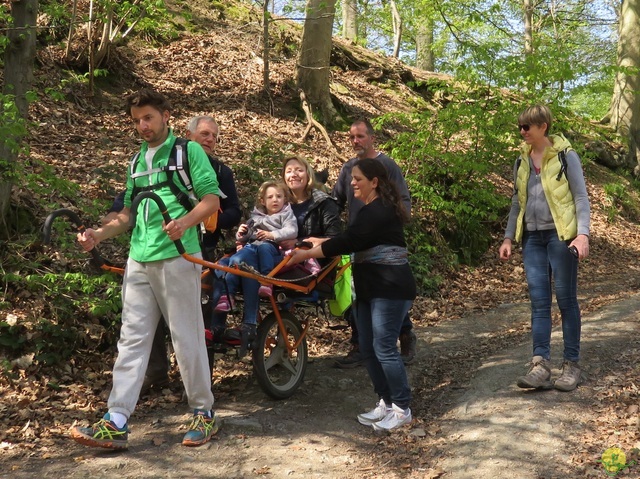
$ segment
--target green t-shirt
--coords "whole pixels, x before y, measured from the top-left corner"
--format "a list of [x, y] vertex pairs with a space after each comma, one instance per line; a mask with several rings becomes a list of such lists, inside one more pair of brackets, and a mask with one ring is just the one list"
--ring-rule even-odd
[[[149, 262], [173, 258], [179, 255], [174, 243], [162, 229], [163, 218], [157, 205], [153, 200], [145, 199], [138, 206], [135, 229], [133, 229], [129, 257], [140, 262]], [[207, 194], [219, 195], [218, 183], [216, 175], [205, 152], [197, 142], [189, 142], [187, 150], [191, 182], [196, 197], [201, 198]], [[167, 185], [153, 191], [165, 202], [170, 218], [175, 219], [184, 216], [187, 212]], [[176, 139], [171, 129], [166, 140], [155, 153], [152, 162], [152, 170], [167, 165], [170, 153]], [[193, 227], [186, 231], [181, 240], [187, 254], [199, 253], [200, 249], [197, 227]], [[160, 171], [138, 177], [134, 181], [137, 187], [142, 187], [167, 181], [167, 173]], [[143, 142], [134, 172], [148, 171], [145, 157], [148, 149], [148, 144]], [[125, 207], [130, 208], [134, 183], [130, 168], [127, 173], [127, 190], [124, 201]], [[181, 189], [185, 189], [175, 172], [172, 179]]]

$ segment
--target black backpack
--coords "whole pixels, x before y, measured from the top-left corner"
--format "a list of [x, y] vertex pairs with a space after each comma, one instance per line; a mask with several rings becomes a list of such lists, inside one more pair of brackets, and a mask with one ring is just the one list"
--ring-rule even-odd
[[[168, 186], [171, 191], [175, 196], [178, 202], [188, 211], [192, 210], [197, 200], [193, 192], [193, 187], [190, 174], [187, 149], [190, 140], [177, 137], [170, 152], [167, 164], [165, 166], [151, 171], [156, 172], [166, 172], [166, 180], [156, 184], [144, 186], [136, 186], [136, 177], [147, 175], [151, 172], [147, 171], [136, 173], [135, 171], [139, 158], [141, 152], [137, 152], [131, 159], [129, 169], [131, 178], [133, 182], [133, 187], [131, 201], [140, 193], [146, 191], [153, 191]], [[206, 230], [212, 232], [216, 230], [218, 213], [217, 211], [203, 222]], [[186, 192], [181, 189], [175, 182], [172, 177], [176, 172], [180, 181], [186, 190]]]

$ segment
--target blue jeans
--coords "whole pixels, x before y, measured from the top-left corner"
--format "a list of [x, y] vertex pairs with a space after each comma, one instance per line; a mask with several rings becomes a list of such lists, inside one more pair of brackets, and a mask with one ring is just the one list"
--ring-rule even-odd
[[[349, 313], [347, 317], [345, 317], [351, 328], [351, 332], [350, 343], [353, 345], [359, 345], [359, 336], [358, 327], [356, 323], [355, 314], [354, 310], [349, 310]], [[408, 312], [403, 319], [400, 333], [403, 334], [409, 333], [413, 329], [413, 325]]]
[[523, 257], [531, 304], [531, 324], [533, 344], [533, 355], [549, 360], [552, 324], [551, 314], [552, 298], [552, 276], [555, 287], [556, 298], [561, 314], [564, 345], [564, 359], [577, 362], [579, 358], [580, 349], [581, 317], [577, 299], [577, 284], [578, 260], [569, 252], [568, 243], [559, 239], [556, 230], [543, 230], [541, 231], [525, 231], [523, 238]]
[[387, 405], [394, 404], [403, 409], [409, 408], [411, 400], [411, 392], [404, 364], [397, 347], [397, 343], [404, 317], [412, 305], [412, 300], [395, 300], [380, 298], [374, 298], [369, 301], [357, 299], [353, 306], [356, 312], [356, 321], [359, 332], [359, 348], [376, 393]]
[[[258, 245], [248, 244], [231, 256], [220, 260], [221, 265], [233, 266], [245, 263], [264, 274], [268, 273], [273, 269], [277, 259], [279, 260], [280, 256], [278, 249], [275, 245], [266, 242]], [[260, 283], [253, 279], [223, 272], [218, 270], [216, 274], [221, 278], [226, 278], [226, 285], [230, 296], [238, 292], [241, 285], [244, 302], [243, 313], [243, 323], [256, 324], [259, 310], [259, 292]], [[226, 321], [226, 314], [213, 312], [212, 325], [213, 330], [224, 328]], [[217, 304], [218, 300], [225, 292], [225, 281], [217, 281], [212, 297], [213, 305]]]

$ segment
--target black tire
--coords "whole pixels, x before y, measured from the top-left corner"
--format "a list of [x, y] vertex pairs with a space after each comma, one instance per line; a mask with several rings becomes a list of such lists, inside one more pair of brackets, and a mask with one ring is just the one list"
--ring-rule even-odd
[[285, 338], [280, 332], [276, 316], [273, 312], [268, 314], [261, 322], [257, 329], [257, 338], [253, 350], [253, 363], [254, 373], [261, 388], [271, 397], [277, 399], [285, 399], [293, 395], [303, 381], [308, 361], [308, 350], [305, 336], [290, 356], [285, 345], [287, 340], [291, 344], [295, 343], [302, 334], [302, 328], [297, 318], [289, 312], [280, 311], [287, 333]]

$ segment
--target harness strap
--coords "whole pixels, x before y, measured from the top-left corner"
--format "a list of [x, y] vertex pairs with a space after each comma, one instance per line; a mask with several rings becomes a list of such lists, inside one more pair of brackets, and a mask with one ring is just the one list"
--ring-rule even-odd
[[175, 144], [174, 146], [176, 149], [176, 160], [175, 171], [177, 171], [183, 184], [190, 193], [191, 197], [193, 188], [190, 178], [185, 169], [185, 166], [183, 162], [184, 156], [186, 153], [186, 149], [183, 153], [183, 146], [179, 144]]

